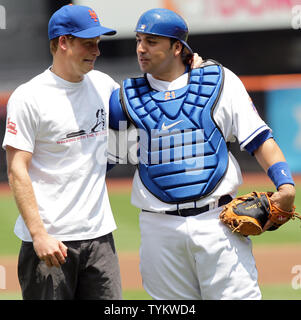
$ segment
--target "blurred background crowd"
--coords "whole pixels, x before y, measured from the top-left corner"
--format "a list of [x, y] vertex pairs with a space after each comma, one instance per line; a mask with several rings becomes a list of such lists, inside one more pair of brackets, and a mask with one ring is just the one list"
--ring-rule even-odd
[[[102, 23], [117, 30], [117, 36], [104, 38], [100, 45], [101, 55], [96, 64], [96, 69], [107, 73], [119, 83], [126, 77], [140, 75], [135, 54], [135, 24], [141, 14], [150, 8], [161, 7], [172, 9], [184, 17], [190, 29], [189, 43], [193, 50], [205, 59], [210, 58], [218, 61], [238, 75], [245, 85], [259, 113], [272, 129], [274, 136], [284, 153], [293, 173], [297, 174], [301, 172], [301, 24], [301, 0], [130, 0], [126, 1], [82, 0], [71, 1], [43, 0], [0, 0], [0, 140], [2, 144], [5, 127], [6, 105], [11, 92], [18, 86], [40, 73], [51, 65], [47, 28], [49, 19], [54, 12], [63, 5], [70, 3], [88, 5], [96, 11]], [[246, 152], [240, 152], [238, 144], [233, 143], [231, 148], [244, 172], [255, 172], [261, 170], [254, 159]], [[133, 175], [134, 169], [131, 165], [119, 165], [109, 172], [109, 177], [127, 177]], [[0, 149], [0, 181], [7, 182], [5, 152]]]

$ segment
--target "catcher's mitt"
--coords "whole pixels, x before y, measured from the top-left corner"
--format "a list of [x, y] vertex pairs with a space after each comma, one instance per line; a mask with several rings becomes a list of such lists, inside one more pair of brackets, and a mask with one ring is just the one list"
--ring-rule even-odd
[[254, 192], [236, 198], [226, 205], [218, 218], [231, 228], [233, 232], [238, 232], [241, 234], [246, 236], [251, 235], [260, 235], [263, 231], [263, 227], [269, 218], [273, 223], [273, 226], [268, 229], [270, 231], [278, 229], [282, 225], [291, 219], [297, 218], [301, 219], [298, 213], [295, 212], [295, 205], [290, 212], [281, 209], [271, 203], [270, 198], [274, 192], [258, 192], [254, 191]]

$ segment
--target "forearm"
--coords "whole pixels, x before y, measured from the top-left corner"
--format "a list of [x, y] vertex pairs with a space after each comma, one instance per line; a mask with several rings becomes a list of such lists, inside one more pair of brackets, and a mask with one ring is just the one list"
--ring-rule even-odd
[[[254, 153], [255, 156], [258, 162], [267, 174], [270, 167], [279, 162], [287, 162], [280, 148], [277, 144], [273, 139], [269, 139], [264, 142]], [[289, 182], [288, 178], [288, 182], [280, 185], [278, 188], [278, 192], [274, 193], [273, 198], [272, 198], [278, 206], [285, 210], [289, 211], [292, 207], [294, 202], [295, 196], [295, 188], [293, 184]], [[287, 179], [286, 174], [284, 171], [284, 178]], [[287, 176], [291, 175], [287, 172]]]
[[67, 256], [67, 247], [62, 242], [57, 240], [48, 234], [45, 228], [42, 220], [40, 216], [37, 202], [31, 180], [28, 171], [32, 158], [32, 153], [20, 150], [7, 146], [7, 154], [8, 174], [9, 182], [19, 210], [28, 229], [31, 235], [35, 252], [40, 259], [45, 261], [46, 265], [50, 267], [55, 266], [59, 267], [61, 264], [65, 263], [65, 259]]
[[24, 172], [16, 170], [12, 170], [9, 174], [9, 183], [13, 193], [17, 206], [22, 217], [31, 235], [32, 239], [41, 234], [46, 233], [46, 231], [38, 210], [38, 207], [31, 180], [27, 172]]
[[266, 173], [269, 168], [269, 167], [278, 162], [282, 161], [286, 161], [284, 156], [281, 150], [274, 140], [272, 139], [268, 139], [256, 150], [254, 151], [254, 155], [260, 165], [264, 170]]
[[49, 267], [54, 266], [58, 267], [65, 262], [65, 258], [67, 257], [67, 247], [60, 241], [53, 238], [47, 233], [39, 213], [38, 207], [31, 180], [26, 170], [10, 170], [8, 175], [9, 177], [9, 182], [19, 210], [30, 233], [32, 238], [35, 251], [38, 257], [42, 260], [44, 260]]

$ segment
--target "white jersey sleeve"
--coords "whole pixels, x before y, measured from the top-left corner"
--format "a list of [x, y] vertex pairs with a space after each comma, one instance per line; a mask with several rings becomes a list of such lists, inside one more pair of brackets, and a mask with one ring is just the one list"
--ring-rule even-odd
[[245, 150], [245, 146], [254, 139], [257, 135], [266, 130], [271, 130], [259, 115], [253, 103], [242, 82], [235, 74], [228, 69], [224, 67], [225, 73], [224, 86], [222, 94], [213, 119], [215, 119], [223, 133], [226, 141], [233, 142], [237, 139], [241, 150]]
[[3, 149], [8, 145], [13, 147], [24, 151], [33, 152], [35, 145], [35, 139], [36, 133], [38, 129], [38, 118], [37, 111], [33, 108], [28, 96], [28, 92], [26, 92], [26, 86], [22, 85], [14, 91], [10, 98], [8, 102], [7, 109], [6, 131], [5, 136], [3, 143]]

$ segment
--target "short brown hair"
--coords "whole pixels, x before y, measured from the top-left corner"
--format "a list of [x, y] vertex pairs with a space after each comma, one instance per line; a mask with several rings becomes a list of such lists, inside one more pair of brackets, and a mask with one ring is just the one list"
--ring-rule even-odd
[[[58, 48], [59, 37], [57, 37], [55, 38], [50, 40], [50, 51], [53, 56], [56, 52]], [[68, 40], [72, 41], [76, 38], [75, 37], [71, 35], [66, 35]]]
[[56, 38], [55, 38], [51, 40], [50, 41], [50, 51], [53, 56], [56, 52], [58, 47], [58, 43], [59, 37], [58, 37]]
[[[190, 64], [190, 61], [193, 56], [188, 50], [184, 50], [187, 48], [182, 44], [182, 47], [181, 56], [183, 64], [186, 65]], [[170, 38], [171, 47], [174, 46], [172, 45], [178, 41], [180, 42], [179, 40], [174, 38]]]

